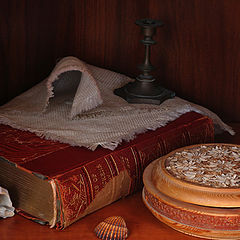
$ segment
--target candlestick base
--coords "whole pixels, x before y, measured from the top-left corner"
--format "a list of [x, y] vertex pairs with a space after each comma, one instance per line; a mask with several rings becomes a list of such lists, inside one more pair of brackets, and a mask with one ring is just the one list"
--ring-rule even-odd
[[152, 84], [142, 82], [140, 85], [138, 81], [136, 81], [132, 83], [129, 83], [121, 88], [115, 89], [114, 92], [117, 96], [119, 96], [124, 99], [128, 102], [130, 103], [147, 104], [154, 104], [158, 105], [162, 103], [164, 101], [175, 96], [175, 93], [158, 85], [155, 85], [153, 81]]

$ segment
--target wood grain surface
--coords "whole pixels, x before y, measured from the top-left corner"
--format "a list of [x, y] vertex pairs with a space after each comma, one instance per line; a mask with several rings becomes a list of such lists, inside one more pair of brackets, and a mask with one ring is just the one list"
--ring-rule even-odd
[[156, 219], [144, 205], [141, 198], [141, 192], [116, 202], [82, 219], [64, 230], [59, 230], [51, 229], [47, 226], [42, 226], [18, 215], [8, 219], [0, 219], [0, 232], [1, 240], [33, 240], [31, 239], [40, 240], [45, 240], [77, 239], [96, 240], [98, 239], [94, 233], [94, 229], [99, 222], [110, 216], [120, 215], [124, 218], [130, 233], [127, 239], [132, 240], [145, 240], [149, 239], [153, 240], [157, 239], [166, 240], [184, 240], [197, 239], [183, 234], [171, 229], [166, 225], [160, 222]]
[[0, 16], [0, 105], [47, 77], [53, 68], [58, 58], [73, 55], [92, 64], [126, 74], [133, 77], [139, 74], [136, 66], [143, 61], [144, 50], [143, 46], [139, 41], [142, 37], [139, 27], [133, 23], [138, 19], [149, 17], [164, 21], [165, 26], [157, 30], [155, 38], [157, 44], [152, 47], [152, 64], [157, 68], [154, 73], [159, 82], [175, 91], [177, 95], [202, 105], [214, 111], [226, 120], [235, 121], [240, 121], [240, 51], [238, 51], [240, 36], [240, 0], [234, 0], [135, 0], [20, 0], [1, 1]]

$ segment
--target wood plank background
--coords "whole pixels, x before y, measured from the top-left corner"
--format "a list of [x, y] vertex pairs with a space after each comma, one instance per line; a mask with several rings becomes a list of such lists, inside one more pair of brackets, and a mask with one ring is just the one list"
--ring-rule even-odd
[[139, 27], [133, 23], [138, 19], [149, 17], [164, 21], [164, 27], [158, 29], [155, 39], [158, 43], [152, 48], [152, 64], [158, 68], [153, 74], [163, 85], [176, 91], [177, 95], [202, 105], [214, 111], [226, 121], [240, 121], [240, 0], [234, 0], [99, 0], [9, 0], [1, 1], [0, 16], [0, 104], [4, 103], [47, 77], [56, 63], [56, 60], [65, 56], [73, 55], [91, 64], [117, 71], [134, 77], [140, 73], [135, 67], [143, 61], [144, 50], [143, 46], [139, 41], [142, 37]]

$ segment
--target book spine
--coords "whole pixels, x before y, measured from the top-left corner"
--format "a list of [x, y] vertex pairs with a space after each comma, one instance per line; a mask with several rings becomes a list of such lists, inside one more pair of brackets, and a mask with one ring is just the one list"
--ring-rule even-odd
[[193, 144], [212, 142], [214, 138], [214, 131], [212, 121], [206, 117], [202, 117], [188, 124], [182, 125], [175, 128], [169, 128], [169, 130], [158, 135], [144, 140], [128, 147], [111, 153], [85, 165], [75, 169], [55, 178], [54, 181], [57, 187], [57, 195], [59, 196], [60, 206], [59, 213], [60, 219], [56, 227], [63, 229], [84, 216], [115, 201], [136, 191], [142, 188], [142, 177], [145, 167], [154, 160], [164, 155], [177, 148]]

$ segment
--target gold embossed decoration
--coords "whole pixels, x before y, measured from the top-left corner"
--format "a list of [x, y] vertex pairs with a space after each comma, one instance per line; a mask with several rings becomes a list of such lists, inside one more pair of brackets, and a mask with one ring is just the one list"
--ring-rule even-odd
[[105, 240], [125, 240], [128, 236], [128, 231], [125, 220], [121, 217], [119, 216], [113, 216], [106, 219], [102, 222], [98, 224], [94, 230], [98, 238]]

